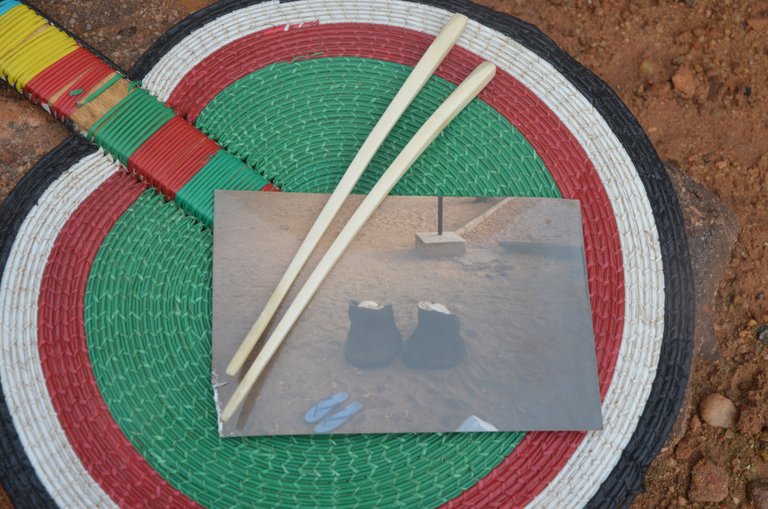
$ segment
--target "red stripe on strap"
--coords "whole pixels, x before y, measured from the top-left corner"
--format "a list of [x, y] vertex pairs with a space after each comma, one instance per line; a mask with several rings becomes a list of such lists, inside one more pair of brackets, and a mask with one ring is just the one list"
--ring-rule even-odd
[[95, 256], [110, 229], [124, 212], [146, 188], [124, 172], [109, 177], [72, 215], [58, 236], [45, 270], [39, 299], [38, 336], [40, 357], [49, 393], [61, 424], [75, 452], [91, 476], [120, 507], [131, 508], [198, 507], [195, 503], [167, 483], [134, 448], [112, 417], [95, 380], [89, 357], [84, 325], [84, 303], [87, 281]]
[[173, 199], [178, 191], [197, 173], [220, 148], [217, 144], [180, 117], [174, 117], [159, 129], [130, 156], [128, 163], [129, 169], [139, 174], [151, 185], [157, 188], [169, 199]]
[[[53, 64], [34, 77], [27, 85], [25, 90], [34, 102], [49, 104], [51, 111], [55, 118], [62, 119], [67, 118], [75, 111], [77, 101], [83, 99], [89, 90], [115, 71], [95, 55], [81, 47], [75, 50]], [[52, 97], [61, 90], [67, 87], [61, 95], [51, 104]]]

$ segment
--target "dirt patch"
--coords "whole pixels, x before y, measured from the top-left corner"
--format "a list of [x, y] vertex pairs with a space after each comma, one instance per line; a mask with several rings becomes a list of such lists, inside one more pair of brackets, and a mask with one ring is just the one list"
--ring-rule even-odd
[[[625, 0], [485, 0], [480, 3], [525, 19], [541, 28], [576, 59], [607, 81], [636, 115], [663, 159], [675, 163], [686, 175], [719, 197], [736, 216], [740, 231], [728, 267], [717, 288], [712, 309], [716, 356], [696, 358], [692, 371], [688, 426], [678, 444], [662, 453], [651, 468], [646, 481], [647, 492], [637, 498], [635, 508], [704, 506], [688, 501], [692, 467], [702, 458], [727, 470], [729, 476], [728, 495], [719, 507], [754, 507], [746, 490], [752, 481], [768, 480], [768, 435], [764, 429], [751, 435], [757, 425], [745, 423], [742, 431], [712, 428], [698, 419], [698, 406], [703, 397], [717, 391], [730, 397], [739, 409], [766, 406], [768, 347], [755, 337], [760, 325], [768, 323], [768, 199], [768, 86], [768, 3], [763, 0], [642, 0], [631, 3]], [[126, 69], [160, 34], [189, 13], [209, 3], [204, 0], [160, 0], [151, 4], [105, 0], [74, 0], [70, 2], [38, 1], [39, 6]], [[4, 86], [0, 91], [0, 198], [4, 198], [18, 179], [43, 154], [65, 138], [67, 131]]]

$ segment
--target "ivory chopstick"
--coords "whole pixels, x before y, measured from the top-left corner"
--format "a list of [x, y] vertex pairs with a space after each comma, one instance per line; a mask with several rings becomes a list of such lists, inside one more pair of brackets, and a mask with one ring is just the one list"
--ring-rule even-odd
[[227, 375], [234, 376], [241, 369], [287, 293], [328, 227], [373, 157], [396, 123], [449, 52], [462, 33], [467, 23], [466, 15], [456, 14], [451, 18], [426, 51], [383, 114], [355, 156], [333, 193], [329, 198], [258, 318], [242, 342], [226, 369]]
[[488, 62], [483, 62], [467, 77], [427, 120], [395, 159], [357, 209], [323, 257], [295, 298], [258, 355], [222, 412], [221, 421], [227, 422], [240, 406], [260, 375], [308, 304], [325, 278], [365, 223], [370, 217], [407, 170], [440, 133], [494, 77], [496, 69], [494, 65]]

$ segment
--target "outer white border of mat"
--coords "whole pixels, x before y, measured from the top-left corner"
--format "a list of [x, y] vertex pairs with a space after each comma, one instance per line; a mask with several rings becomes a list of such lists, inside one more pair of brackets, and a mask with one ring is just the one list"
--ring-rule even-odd
[[[660, 246], [650, 204], [630, 158], [595, 108], [550, 64], [511, 39], [471, 20], [459, 45], [487, 59], [516, 78], [546, 103], [578, 140], [594, 164], [613, 207], [622, 246], [626, 294], [624, 333], [614, 376], [603, 405], [604, 431], [588, 433], [566, 465], [529, 505], [536, 507], [577, 507], [586, 504], [613, 469], [635, 429], [652, 387], [663, 336], [664, 286]], [[79, 204], [118, 167], [102, 154], [85, 157], [48, 188], [25, 220], [13, 245], [0, 288], [0, 311], [3, 321], [1, 380], [16, 429], [42, 481], [56, 502], [65, 507], [114, 505], [90, 476], [70, 447], [53, 410], [42, 373], [37, 348], [37, 303], [43, 271], [58, 233]], [[375, 13], [370, 4], [349, 0], [336, 2], [305, 0], [284, 4], [269, 2], [247, 7], [221, 17], [195, 31], [165, 55], [143, 80], [144, 85], [165, 101], [185, 73], [218, 48], [241, 37], [270, 27], [318, 20], [322, 23], [351, 21], [400, 26], [435, 35], [452, 14], [436, 7], [391, 0], [377, 3]]]
[[[634, 432], [650, 393], [663, 340], [664, 288], [662, 261], [658, 235], [652, 210], [643, 185], [628, 154], [605, 121], [582, 94], [549, 63], [512, 39], [471, 20], [458, 44], [494, 63], [535, 93], [559, 118], [580, 143], [593, 163], [611, 202], [617, 222], [623, 256], [625, 284], [625, 322], [621, 346], [612, 382], [603, 404], [603, 431], [588, 433], [566, 465], [531, 503], [531, 507], [578, 507], [587, 503], [616, 465], [624, 448]], [[143, 85], [165, 102], [185, 74], [206, 57], [223, 46], [246, 35], [272, 27], [318, 20], [322, 23], [359, 22], [399, 26], [435, 35], [450, 17], [452, 13], [436, 7], [393, 0], [380, 1], [374, 4], [352, 0], [333, 1], [302, 0], [288, 3], [267, 2], [243, 8], [222, 16], [191, 33], [163, 56], [143, 80]]]
[[59, 421], [46, 385], [38, 348], [38, 303], [43, 275], [51, 252], [62, 228], [85, 199], [120, 167], [100, 150], [75, 163], [47, 188], [23, 221], [9, 255], [0, 286], [0, 320], [2, 324], [0, 368], [0, 379], [6, 402], [20, 440], [39, 478], [55, 502], [62, 507], [117, 507], [84, 467], [71, 445]]

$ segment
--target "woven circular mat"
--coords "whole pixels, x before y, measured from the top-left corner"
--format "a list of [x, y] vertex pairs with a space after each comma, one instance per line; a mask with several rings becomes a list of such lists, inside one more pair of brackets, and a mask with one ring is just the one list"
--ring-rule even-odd
[[531, 25], [462, 1], [378, 2], [300, 0], [284, 3], [227, 0], [195, 14], [163, 36], [138, 64], [131, 77], [285, 191], [330, 192], [376, 120], [431, 40], [454, 11], [465, 13], [471, 20], [461, 40], [395, 129], [357, 187], [364, 193], [442, 99], [484, 58], [500, 68], [492, 84], [442, 134], [394, 189], [400, 194], [564, 196], [581, 202], [603, 413], [604, 430], [589, 433], [569, 432], [304, 436], [219, 439], [210, 380], [212, 231], [177, 205], [211, 183], [200, 173], [171, 202], [124, 171], [100, 150], [76, 137], [68, 140], [38, 163], [4, 203], [0, 220], [2, 355], [1, 373], [2, 479], [17, 507], [437, 507], [599, 507], [627, 505], [640, 488], [645, 471], [670, 430], [685, 389], [691, 355], [693, 302], [692, 279], [683, 225], [676, 196], [658, 158], [639, 125], [613, 92]]

